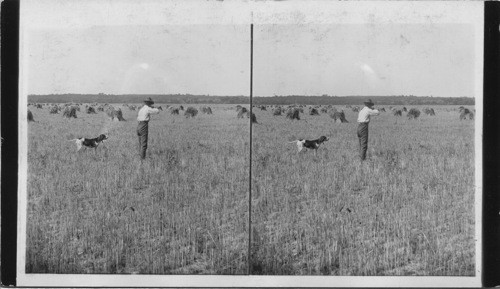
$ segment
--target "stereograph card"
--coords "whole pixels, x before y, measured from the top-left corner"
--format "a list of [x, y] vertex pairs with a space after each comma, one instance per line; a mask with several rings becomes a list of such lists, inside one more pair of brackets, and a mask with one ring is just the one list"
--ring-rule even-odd
[[482, 2], [248, 1], [44, 1], [20, 0], [19, 53], [19, 145], [17, 286], [218, 287], [306, 287], [481, 286], [482, 171], [484, 6]]

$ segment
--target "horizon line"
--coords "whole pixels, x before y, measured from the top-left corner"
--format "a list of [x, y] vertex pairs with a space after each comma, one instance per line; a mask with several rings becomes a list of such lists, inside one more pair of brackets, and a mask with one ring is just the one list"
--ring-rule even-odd
[[[47, 94], [28, 94], [28, 96], [39, 96], [62, 95], [78, 95], [113, 96], [176, 96], [191, 96], [214, 97], [246, 97], [250, 98], [250, 95], [221, 95], [199, 94], [186, 94], [176, 93], [172, 94], [146, 93], [130, 93], [118, 94], [96, 93], [51, 93]], [[475, 99], [475, 96], [445, 96], [423, 95], [407, 95], [403, 94], [391, 95], [329, 95], [325, 94], [321, 95], [310, 95], [290, 94], [288, 95], [268, 95], [252, 96], [253, 98], [282, 97], [333, 97], [337, 98], [348, 97], [409, 97], [414, 97], [421, 98], [419, 97], [436, 98], [468, 98]]]

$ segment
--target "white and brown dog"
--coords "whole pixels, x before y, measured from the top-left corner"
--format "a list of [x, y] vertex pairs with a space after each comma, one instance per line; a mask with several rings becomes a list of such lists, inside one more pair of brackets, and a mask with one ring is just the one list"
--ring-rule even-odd
[[77, 146], [77, 151], [80, 151], [82, 147], [87, 148], [97, 148], [101, 143], [105, 143], [103, 142], [109, 138], [104, 134], [102, 134], [98, 136], [98, 137], [90, 139], [84, 138], [78, 138], [70, 140], [68, 141], [75, 141], [75, 142]]
[[298, 150], [298, 152], [301, 152], [304, 148], [309, 149], [313, 149], [315, 152], [315, 154], [317, 150], [320, 146], [324, 142], [329, 140], [329, 138], [325, 136], [321, 136], [320, 138], [313, 140], [309, 140], [301, 139], [290, 142], [288, 143], [296, 143]]

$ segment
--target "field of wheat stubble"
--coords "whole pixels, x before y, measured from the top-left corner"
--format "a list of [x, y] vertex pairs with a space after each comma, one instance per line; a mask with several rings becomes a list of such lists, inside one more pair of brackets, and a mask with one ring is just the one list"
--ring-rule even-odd
[[[29, 125], [27, 245], [26, 272], [35, 273], [137, 273], [160, 274], [245, 274], [247, 266], [247, 197], [249, 177], [249, 122], [235, 119], [235, 109], [221, 106], [211, 115], [201, 113], [195, 118], [187, 118], [164, 111], [152, 118], [149, 131], [148, 159], [141, 164], [138, 155], [136, 111], [122, 108], [126, 122], [110, 122], [104, 113], [87, 114], [82, 110], [75, 119], [65, 119], [59, 114], [49, 114], [47, 109], [32, 109], [36, 121]], [[78, 137], [94, 137], [104, 131], [109, 132], [109, 140], [95, 151], [90, 148], [77, 153], [75, 143], [65, 141]]]
[[[28, 203], [26, 273], [129, 273], [152, 274], [246, 274], [250, 247], [250, 272], [254, 274], [277, 275], [418, 275], [469, 276], [475, 273], [474, 210], [474, 121], [458, 121], [457, 106], [436, 107], [436, 116], [421, 115], [417, 121], [395, 116], [389, 111], [373, 118], [370, 125], [369, 160], [363, 163], [357, 159], [356, 112], [345, 110], [348, 123], [335, 123], [327, 114], [311, 115], [303, 113], [299, 121], [273, 115], [271, 111], [253, 108], [257, 120], [252, 129], [252, 239], [249, 245], [247, 228], [250, 136], [248, 118], [236, 119], [237, 113], [233, 105], [215, 105], [212, 115], [200, 113], [193, 119], [163, 111], [150, 124], [148, 160], [142, 163], [138, 159], [135, 112], [122, 108], [126, 122], [109, 122], [104, 113], [90, 114], [80, 111], [77, 119], [65, 119], [59, 114], [49, 114], [49, 110], [32, 108], [36, 122], [30, 122], [28, 146]], [[103, 130], [109, 132], [110, 140], [101, 148], [76, 153], [75, 144], [65, 140], [77, 137], [93, 137]], [[301, 138], [313, 139], [322, 135], [331, 138], [316, 152], [297, 152], [296, 146], [286, 142]]]
[[[458, 121], [458, 106], [436, 107], [436, 116], [422, 115], [416, 120], [394, 116], [391, 111], [382, 112], [380, 116], [373, 117], [370, 124], [368, 160], [362, 163], [358, 160], [357, 113], [345, 108], [347, 123], [334, 122], [327, 114], [309, 115], [305, 109], [299, 121], [292, 121], [263, 110], [255, 110], [260, 124], [253, 126], [253, 210], [252, 271], [256, 274], [291, 275], [399, 275], [471, 276], [475, 274], [474, 167], [474, 120]], [[287, 142], [298, 139], [316, 139], [323, 135], [330, 138], [318, 151], [316, 157], [313, 152], [297, 152], [297, 145]]]

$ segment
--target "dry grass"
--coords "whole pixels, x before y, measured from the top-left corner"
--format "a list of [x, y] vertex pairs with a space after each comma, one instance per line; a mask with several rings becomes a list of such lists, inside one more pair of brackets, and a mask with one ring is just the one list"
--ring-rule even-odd
[[[356, 113], [346, 113], [349, 123], [336, 124], [327, 116], [304, 116], [304, 120], [291, 122], [283, 117], [273, 117], [271, 113], [256, 112], [261, 124], [253, 127], [253, 214], [254, 237], [252, 249], [254, 261], [252, 268], [254, 274], [309, 275], [474, 275], [474, 133], [473, 122], [458, 121], [456, 111], [446, 112], [444, 108], [437, 108], [437, 116], [421, 116], [418, 121], [399, 118], [388, 112], [374, 118], [370, 125], [369, 160], [361, 164], [358, 157], [358, 140], [356, 136]], [[298, 154], [295, 145], [286, 141], [301, 138], [314, 139], [322, 135], [330, 135], [330, 140], [318, 150], [317, 158], [312, 152]]]
[[290, 119], [291, 120], [300, 120], [300, 110], [296, 108], [291, 108], [293, 109], [289, 109], [286, 114], [286, 118]]
[[28, 122], [33, 122], [35, 121], [32, 113], [28, 108], [27, 114], [27, 118]]
[[123, 114], [120, 108], [119, 107], [115, 107], [111, 106], [107, 108], [106, 113], [109, 119], [113, 121], [127, 121], [123, 118]]
[[[139, 160], [135, 121], [121, 122], [110, 122], [103, 111], [95, 115], [82, 114], [78, 119], [65, 119], [41, 110], [34, 114], [39, 122], [30, 124], [29, 131], [28, 217], [26, 270], [30, 273], [126, 273], [171, 274], [246, 274], [247, 254], [247, 203], [249, 155], [249, 119], [234, 120], [234, 111], [225, 111], [221, 106], [214, 109], [213, 115], [202, 115], [190, 119], [164, 112], [154, 116], [150, 124], [148, 160], [141, 164]], [[109, 129], [110, 139], [95, 151], [89, 150], [76, 153], [75, 144], [64, 140], [80, 137], [95, 137], [102, 131], [103, 125]], [[124, 111], [124, 117], [135, 120], [136, 111]]]
[[198, 114], [198, 110], [196, 108], [192, 107], [188, 107], [185, 112], [184, 115], [187, 118], [191, 117], [193, 118]]
[[63, 112], [63, 117], [68, 118], [77, 118], [76, 110], [77, 112], [76, 106], [66, 106]]
[[[372, 119], [367, 162], [359, 163], [357, 154], [356, 113], [347, 111], [346, 116], [349, 123], [335, 124], [328, 115], [308, 116], [293, 122], [270, 111], [254, 110], [260, 124], [253, 126], [253, 221], [252, 270], [253, 274], [335, 275], [474, 275], [474, 121], [459, 121], [456, 110], [438, 106], [435, 116], [422, 116], [416, 121], [394, 116], [390, 111]], [[140, 165], [137, 149], [136, 122], [106, 122], [106, 114], [83, 115], [77, 119], [65, 119], [41, 110], [34, 111], [37, 123], [30, 123], [29, 142], [27, 257], [27, 273], [129, 273], [172, 274], [245, 274], [247, 261], [247, 207], [249, 135], [249, 119], [235, 119], [233, 105], [213, 107], [213, 114], [188, 119], [165, 112], [153, 117], [150, 127], [149, 160]], [[91, 151], [76, 153], [74, 144], [63, 140], [84, 136], [97, 136], [104, 124], [109, 125], [109, 141], [95, 153]], [[315, 157], [312, 152], [297, 154], [296, 145], [285, 142], [300, 138], [313, 139], [323, 135], [331, 136]], [[128, 111], [123, 114], [128, 119], [135, 119], [136, 112]]]

